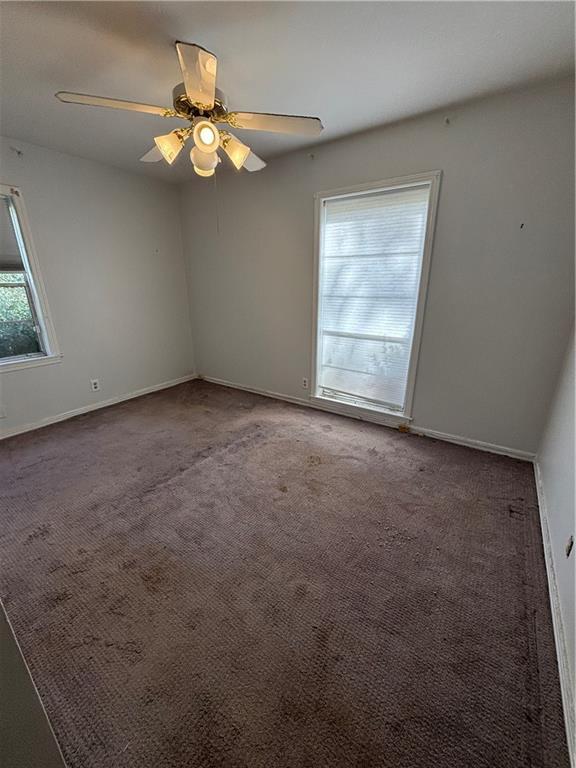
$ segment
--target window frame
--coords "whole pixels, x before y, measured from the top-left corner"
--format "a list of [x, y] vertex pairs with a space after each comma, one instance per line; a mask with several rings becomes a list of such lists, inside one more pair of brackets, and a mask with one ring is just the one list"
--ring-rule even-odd
[[[413, 403], [423, 326], [425, 308], [427, 297], [442, 171], [437, 170], [366, 183], [358, 185], [315, 193], [314, 238], [313, 325], [310, 401], [324, 409], [383, 423], [404, 424], [412, 420]], [[430, 184], [430, 192], [420, 278], [412, 344], [410, 354], [404, 407], [402, 411], [378, 407], [371, 408], [337, 401], [317, 394], [318, 382], [318, 357], [320, 324], [319, 320], [320, 298], [320, 272], [322, 260], [322, 233], [323, 209], [325, 201], [364, 194], [368, 192], [390, 191], [424, 184]]]
[[30, 304], [31, 313], [38, 328], [39, 342], [42, 352], [32, 354], [0, 358], [0, 373], [15, 370], [60, 362], [62, 355], [58, 345], [49, 309], [46, 291], [33, 241], [28, 217], [20, 188], [14, 185], [0, 183], [0, 194], [4, 197], [9, 197], [16, 217], [18, 226], [14, 226], [14, 234], [19, 246], [23, 269], [27, 276], [27, 293], [31, 299]]

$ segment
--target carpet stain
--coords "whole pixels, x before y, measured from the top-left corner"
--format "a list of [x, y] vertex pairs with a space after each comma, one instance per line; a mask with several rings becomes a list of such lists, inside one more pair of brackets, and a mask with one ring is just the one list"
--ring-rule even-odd
[[51, 531], [51, 527], [46, 524], [42, 524], [32, 531], [27, 537], [24, 544], [31, 544], [38, 540], [43, 540], [49, 537]]
[[50, 609], [72, 598], [72, 594], [65, 590], [59, 590], [46, 594], [44, 598], [47, 608]]
[[160, 586], [165, 580], [163, 570], [159, 565], [140, 574], [140, 578], [144, 584], [146, 589], [151, 592], [157, 592]]

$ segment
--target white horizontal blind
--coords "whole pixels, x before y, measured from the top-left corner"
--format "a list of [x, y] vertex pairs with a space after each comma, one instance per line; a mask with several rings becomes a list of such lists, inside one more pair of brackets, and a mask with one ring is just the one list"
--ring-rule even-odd
[[356, 404], [403, 411], [417, 308], [431, 183], [423, 183], [413, 186], [333, 198], [324, 200], [321, 222], [318, 315], [317, 395]]

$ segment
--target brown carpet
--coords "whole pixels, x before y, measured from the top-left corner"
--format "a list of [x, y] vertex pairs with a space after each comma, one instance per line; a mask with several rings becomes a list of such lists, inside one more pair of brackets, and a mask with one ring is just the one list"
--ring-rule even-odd
[[194, 381], [0, 443], [2, 597], [71, 768], [323, 768], [565, 768], [567, 761], [532, 469], [529, 464]]

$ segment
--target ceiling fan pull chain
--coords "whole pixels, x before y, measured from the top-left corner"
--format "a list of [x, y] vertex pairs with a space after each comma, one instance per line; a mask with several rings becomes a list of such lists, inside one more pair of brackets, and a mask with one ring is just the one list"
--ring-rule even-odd
[[217, 234], [220, 234], [219, 218], [219, 214], [218, 187], [216, 178], [217, 174], [213, 174], [214, 184], [215, 204], [216, 226], [216, 230]]

